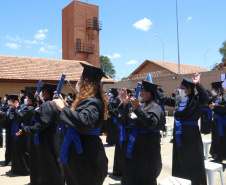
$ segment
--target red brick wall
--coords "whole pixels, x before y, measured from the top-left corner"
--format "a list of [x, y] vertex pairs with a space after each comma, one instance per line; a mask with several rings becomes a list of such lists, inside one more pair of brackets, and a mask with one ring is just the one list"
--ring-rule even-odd
[[[99, 68], [99, 31], [95, 30], [92, 30], [94, 40], [92, 40], [88, 39], [88, 34], [89, 30], [86, 27], [86, 21], [89, 19], [93, 19], [93, 17], [97, 17], [98, 22], [99, 20], [99, 10], [98, 6], [93, 5], [85, 3], [78, 1], [74, 1], [71, 3], [66, 7], [62, 10], [62, 43], [63, 43], [62, 47], [63, 59], [69, 60], [73, 60], [86, 61], [93, 65]], [[81, 43], [91, 44], [95, 45], [95, 53], [93, 54], [81, 53], [75, 53], [75, 48], [76, 38], [77, 38], [81, 39]]]

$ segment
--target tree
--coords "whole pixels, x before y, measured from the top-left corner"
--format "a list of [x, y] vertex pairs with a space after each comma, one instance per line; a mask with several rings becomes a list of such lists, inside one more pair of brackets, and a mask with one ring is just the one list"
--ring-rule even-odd
[[109, 57], [105, 56], [101, 55], [103, 56], [100, 56], [100, 67], [104, 72], [104, 73], [112, 78], [116, 78], [115, 77], [116, 72], [112, 63], [111, 62]]
[[223, 56], [222, 60], [223, 62], [225, 58], [226, 60], [226, 41], [224, 41], [221, 48], [219, 50], [220, 54]]

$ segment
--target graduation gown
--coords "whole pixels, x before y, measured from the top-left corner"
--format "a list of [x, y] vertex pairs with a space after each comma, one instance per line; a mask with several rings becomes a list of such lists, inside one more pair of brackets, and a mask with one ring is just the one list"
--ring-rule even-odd
[[[59, 125], [57, 124], [60, 112], [55, 105], [51, 105], [49, 101], [44, 102], [39, 108], [35, 110], [35, 113], [30, 126], [23, 126], [23, 134], [31, 136], [30, 145], [30, 177], [31, 185], [49, 185], [51, 184], [64, 185], [63, 170], [62, 164], [60, 163], [59, 159], [61, 144], [61, 138], [60, 134]], [[34, 138], [38, 132], [39, 138], [39, 144], [34, 144]]]
[[[223, 126], [223, 135], [225, 136], [219, 136], [219, 132], [218, 128], [219, 120], [214, 118], [213, 120], [212, 131], [212, 141], [210, 151], [210, 153], [214, 159], [218, 162], [221, 162], [226, 159], [226, 126]], [[216, 114], [217, 114], [221, 116], [226, 116], [226, 94], [224, 94], [222, 98], [222, 101], [217, 104], [215, 104], [215, 106], [213, 110], [215, 115]], [[213, 100], [214, 103], [216, 98], [216, 96]], [[225, 123], [225, 120], [224, 121]]]
[[[126, 129], [122, 126], [121, 122], [125, 122], [117, 110], [117, 112], [116, 110], [118, 116], [116, 117], [117, 121], [117, 128], [118, 128], [116, 136], [115, 152], [114, 155], [113, 171], [113, 175], [116, 176], [122, 176], [122, 172], [123, 172], [125, 156], [126, 144], [124, 140], [123, 141], [120, 141], [120, 132], [122, 132], [121, 129], [125, 129], [125, 133], [126, 133]], [[120, 142], [121, 142], [121, 146], [120, 147]]]
[[119, 98], [117, 97], [111, 100], [109, 105], [108, 106], [109, 114], [110, 118], [108, 118], [106, 122], [107, 128], [107, 133], [106, 142], [110, 145], [115, 145], [116, 143], [116, 141], [117, 137], [116, 139], [117, 129], [118, 131], [117, 125], [115, 121], [115, 117], [117, 116], [114, 111], [116, 110], [120, 103], [121, 102]]
[[9, 114], [11, 107], [12, 106], [7, 105], [3, 108], [5, 108], [4, 112], [2, 112], [1, 116], [3, 119], [4, 120], [3, 125], [5, 126], [3, 126], [6, 130], [6, 141], [5, 158], [5, 166], [7, 166], [10, 162], [12, 158], [11, 155], [12, 157], [12, 145], [11, 128], [11, 121], [8, 115], [9, 115]]
[[[172, 175], [178, 177], [188, 179], [192, 181], [192, 185], [201, 185], [199, 184], [205, 185], [207, 184], [206, 179], [206, 174], [205, 170], [204, 161], [203, 145], [201, 135], [198, 126], [194, 125], [182, 125], [182, 137], [181, 135], [182, 142], [182, 146], [178, 146], [175, 137], [175, 129], [174, 130], [173, 148]], [[203, 107], [205, 107], [208, 102], [208, 95], [204, 87], [200, 84], [195, 86], [199, 94], [193, 95], [189, 95], [189, 99], [186, 107], [183, 111], [179, 112], [178, 109], [181, 98], [179, 95], [174, 98], [168, 98], [158, 91], [157, 91], [160, 101], [166, 105], [173, 107], [175, 107], [175, 112], [174, 116], [176, 120], [181, 121], [198, 121], [201, 115], [201, 111]], [[174, 129], [175, 125], [174, 123]]]
[[[150, 134], [140, 133], [137, 134], [132, 152], [132, 158], [125, 157], [124, 166], [122, 176], [122, 180], [121, 184], [124, 185], [156, 185], [156, 179], [159, 175], [162, 168], [161, 154], [160, 139], [160, 132]], [[137, 129], [140, 129], [146, 131], [158, 131], [164, 129], [165, 120], [164, 113], [159, 105], [153, 102], [146, 112], [142, 106], [133, 112], [136, 116], [132, 120], [132, 118], [128, 116], [129, 110], [129, 106], [126, 107], [120, 106], [119, 109], [120, 114], [125, 122], [121, 122], [124, 126], [129, 125]], [[128, 143], [131, 132], [129, 128], [127, 135], [126, 145], [128, 150]]]
[[67, 165], [64, 165], [65, 179], [67, 185], [102, 185], [106, 176], [108, 172], [108, 160], [103, 146], [102, 141], [99, 136], [93, 135], [87, 135], [93, 129], [100, 128], [103, 122], [104, 116], [104, 109], [102, 101], [98, 98], [90, 98], [90, 97], [80, 101], [77, 106], [75, 111], [73, 111], [68, 107], [64, 107], [60, 115], [60, 122], [64, 124], [71, 128], [79, 132], [80, 136], [81, 144], [83, 151], [83, 153], [78, 154], [76, 147], [74, 142], [71, 143], [68, 156]]
[[201, 119], [200, 132], [204, 134], [208, 134], [211, 133], [212, 127], [212, 112], [209, 107], [204, 107], [206, 108], [202, 109], [201, 114]]
[[7, 122], [5, 118], [5, 114], [7, 110], [9, 107], [7, 103], [5, 101], [2, 105], [1, 109], [2, 113], [0, 115], [0, 147], [2, 147], [2, 139], [3, 141], [2, 135], [2, 131], [4, 127], [6, 130], [6, 126]]
[[[28, 175], [30, 174], [29, 163], [29, 146], [30, 140], [29, 136], [24, 135], [20, 136], [21, 137], [15, 136], [13, 138], [12, 159], [12, 163], [11, 170], [12, 172], [18, 175]], [[14, 109], [14, 117], [15, 121], [19, 123], [20, 125], [17, 131], [16, 129], [14, 132], [15, 133], [20, 129], [22, 128], [21, 125], [22, 122], [24, 126], [30, 124], [30, 120], [31, 121], [34, 114], [35, 109], [33, 105], [27, 105], [29, 106], [25, 106], [23, 110], [19, 110], [21, 109], [19, 107]]]

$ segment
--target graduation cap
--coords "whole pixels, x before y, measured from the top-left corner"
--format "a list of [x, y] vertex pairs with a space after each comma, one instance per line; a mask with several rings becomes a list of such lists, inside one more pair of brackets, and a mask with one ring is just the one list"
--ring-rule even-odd
[[22, 94], [23, 93], [25, 95], [28, 93], [24, 90], [20, 90]]
[[116, 88], [111, 88], [111, 89], [110, 93], [114, 93], [112, 94], [118, 93], [118, 89]]
[[43, 87], [42, 85], [42, 90], [44, 90], [44, 89], [48, 91], [50, 93], [54, 93], [52, 92], [56, 91], [57, 87], [57, 85], [50, 84], [46, 83], [44, 83]]
[[125, 90], [127, 90], [127, 94], [132, 94], [132, 90], [128, 89]]
[[211, 83], [212, 87], [213, 88], [218, 89], [222, 87], [222, 83], [225, 81], [220, 81], [218, 82], [213, 82]]
[[182, 76], [180, 77], [184, 79], [182, 80], [181, 84], [189, 89], [194, 89], [195, 88], [195, 84], [193, 83], [192, 79], [190, 79]]
[[146, 81], [142, 81], [142, 84], [141, 89], [143, 89], [147, 92], [154, 93], [156, 93], [157, 89], [158, 86], [160, 86], [152, 83], [150, 83]]
[[157, 89], [162, 93], [165, 92], [160, 88]]
[[68, 97], [69, 95], [72, 99], [72, 93], [68, 93]]
[[91, 80], [97, 81], [99, 82], [101, 81], [102, 77], [108, 78], [102, 70], [103, 69], [99, 68], [89, 65], [85, 64], [80, 62], [80, 64], [84, 67], [83, 71], [82, 76], [84, 79], [87, 78]]
[[16, 94], [11, 94], [10, 93], [9, 98], [13, 100], [18, 100], [18, 95]]

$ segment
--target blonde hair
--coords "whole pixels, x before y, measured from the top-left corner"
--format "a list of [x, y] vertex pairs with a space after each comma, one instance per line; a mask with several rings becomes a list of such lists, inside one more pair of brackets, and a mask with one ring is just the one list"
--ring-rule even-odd
[[108, 117], [108, 113], [107, 102], [105, 101], [104, 94], [103, 90], [99, 82], [93, 81], [87, 78], [83, 79], [82, 77], [80, 80], [80, 90], [76, 97], [76, 99], [73, 103], [71, 109], [72, 110], [74, 111], [76, 108], [79, 102], [86, 98], [91, 97], [95, 97], [100, 98], [102, 102], [104, 105], [104, 119], [105, 121]]

